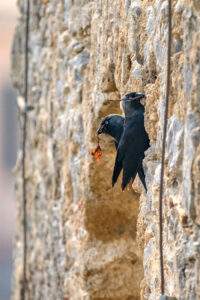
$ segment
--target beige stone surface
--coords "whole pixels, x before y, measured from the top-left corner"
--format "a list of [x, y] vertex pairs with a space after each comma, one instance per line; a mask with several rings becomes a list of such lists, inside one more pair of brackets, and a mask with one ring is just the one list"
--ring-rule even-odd
[[[162, 133], [165, 99], [167, 32], [167, 1], [113, 0], [74, 0], [40, 0], [31, 2], [29, 56], [29, 101], [35, 108], [28, 118], [28, 132], [26, 169], [28, 212], [28, 228], [27, 299], [101, 300], [159, 299], [160, 291], [158, 203]], [[199, 192], [200, 179], [199, 157], [200, 49], [200, 9], [198, 1], [173, 0], [173, 29], [171, 85], [166, 160], [164, 207], [164, 257], [167, 295], [173, 295], [180, 299], [195, 300], [200, 299], [199, 278], [200, 253], [199, 228], [200, 223]], [[151, 146], [146, 152], [144, 164], [148, 189], [147, 195], [137, 178], [132, 189], [121, 192], [120, 181], [111, 189], [111, 180], [116, 148], [109, 137], [100, 138], [103, 155], [99, 164], [93, 161], [90, 152], [97, 144], [95, 133], [102, 118], [110, 113], [122, 113], [119, 100], [122, 95], [132, 91], [145, 92], [145, 126], [151, 140]], [[23, 249], [21, 158], [20, 152], [15, 169], [18, 216], [14, 257], [13, 300], [19, 300], [23, 273], [22, 259]], [[24, 91], [24, 1], [19, 1], [20, 16], [13, 45], [13, 82], [21, 96]]]

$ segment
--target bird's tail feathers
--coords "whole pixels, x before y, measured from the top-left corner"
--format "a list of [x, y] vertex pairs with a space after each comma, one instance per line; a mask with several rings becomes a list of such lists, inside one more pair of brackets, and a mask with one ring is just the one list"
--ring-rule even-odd
[[137, 155], [135, 155], [133, 160], [133, 159], [131, 164], [129, 163], [128, 165], [129, 160], [127, 160], [126, 164], [126, 168], [123, 168], [123, 174], [122, 183], [121, 187], [123, 191], [124, 190], [130, 181], [132, 177], [133, 182], [134, 181], [138, 171], [138, 169], [141, 163], [141, 158]]
[[129, 183], [132, 178], [132, 183], [133, 183], [137, 173], [137, 170], [132, 176], [130, 175], [131, 176], [126, 176], [126, 173], [125, 175], [123, 171], [123, 175], [122, 184], [121, 186], [122, 190], [123, 191]]
[[116, 160], [113, 173], [112, 180], [112, 187], [114, 186], [118, 178], [122, 168], [122, 162], [117, 161], [117, 158]]
[[138, 174], [141, 181], [144, 187], [146, 192], [147, 192], [147, 188], [145, 180], [145, 176], [144, 171], [142, 166], [141, 165], [138, 169]]

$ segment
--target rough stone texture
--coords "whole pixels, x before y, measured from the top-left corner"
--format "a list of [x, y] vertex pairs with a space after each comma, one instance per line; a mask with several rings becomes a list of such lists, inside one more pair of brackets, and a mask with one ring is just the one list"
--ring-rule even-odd
[[[28, 118], [28, 132], [26, 170], [28, 205], [28, 230], [27, 299], [100, 300], [160, 299], [158, 201], [160, 165], [166, 77], [167, 21], [167, 1], [159, 0], [120, 0], [62, 0], [36, 0], [31, 2], [29, 57], [30, 64], [29, 79], [29, 101], [35, 108]], [[200, 68], [200, 6], [198, 0], [173, 0], [173, 32], [171, 86], [167, 143], [164, 209], [164, 256], [166, 283], [166, 294], [189, 300], [200, 299], [200, 244], [199, 237], [200, 215], [200, 156], [199, 152]], [[146, 194], [137, 178], [132, 189], [121, 193], [120, 182], [112, 190], [111, 181], [115, 152], [112, 140], [106, 136], [102, 138], [103, 155], [100, 164], [94, 163], [89, 151], [96, 146], [95, 131], [103, 116], [112, 113], [121, 113], [119, 102], [120, 96], [131, 91], [145, 92], [145, 125], [151, 140], [151, 147], [147, 150], [144, 162], [148, 190]], [[22, 256], [23, 252], [22, 207], [21, 152], [15, 167], [18, 219], [14, 257], [13, 300], [20, 299], [22, 276]], [[13, 82], [20, 95], [24, 93], [24, 1], [19, 0], [21, 14], [13, 45]]]

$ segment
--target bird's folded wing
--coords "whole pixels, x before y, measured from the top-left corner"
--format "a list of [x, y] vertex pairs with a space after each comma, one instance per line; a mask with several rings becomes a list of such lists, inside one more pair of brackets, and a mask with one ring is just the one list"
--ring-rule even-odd
[[114, 186], [119, 176], [122, 169], [122, 161], [125, 153], [124, 152], [125, 149], [127, 149], [129, 142], [127, 138], [124, 133], [123, 133], [118, 146], [117, 151], [115, 162], [113, 173], [112, 180], [112, 186]]
[[113, 173], [112, 180], [112, 187], [113, 187], [117, 180], [122, 169], [122, 161], [117, 161], [116, 159]]
[[138, 168], [142, 158], [144, 154], [144, 142], [141, 122], [135, 122], [131, 124], [129, 129], [129, 124], [127, 124], [128, 128], [126, 127], [120, 140], [119, 146], [118, 147], [113, 174], [112, 181], [112, 185], [114, 185], [118, 178], [122, 168], [122, 166], [124, 171], [122, 185], [123, 190], [130, 180], [131, 176], [134, 179], [137, 173]]
[[141, 128], [140, 127], [141, 124], [139, 122], [135, 123], [129, 125], [128, 123], [127, 126], [124, 131], [120, 140], [117, 151], [116, 160], [120, 161], [124, 158], [126, 154], [129, 149], [135, 149], [137, 153], [139, 151], [140, 153], [140, 149], [143, 149], [143, 145], [142, 144], [143, 142], [140, 135]]

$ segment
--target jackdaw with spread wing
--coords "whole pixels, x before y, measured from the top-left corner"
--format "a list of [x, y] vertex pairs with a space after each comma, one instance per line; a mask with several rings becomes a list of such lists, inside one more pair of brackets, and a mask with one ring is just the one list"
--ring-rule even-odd
[[122, 169], [123, 169], [122, 189], [123, 191], [129, 182], [130, 182], [131, 178], [134, 180], [138, 171], [142, 174], [140, 178], [146, 190], [145, 177], [142, 165], [142, 161], [144, 157], [144, 151], [148, 150], [149, 144], [149, 138], [144, 126], [144, 106], [140, 102], [141, 99], [144, 98], [144, 94], [131, 93], [126, 95], [122, 99], [122, 106], [125, 114], [125, 118], [124, 129], [117, 149], [117, 153], [115, 163], [112, 180], [112, 185], [113, 187], [117, 180]]

